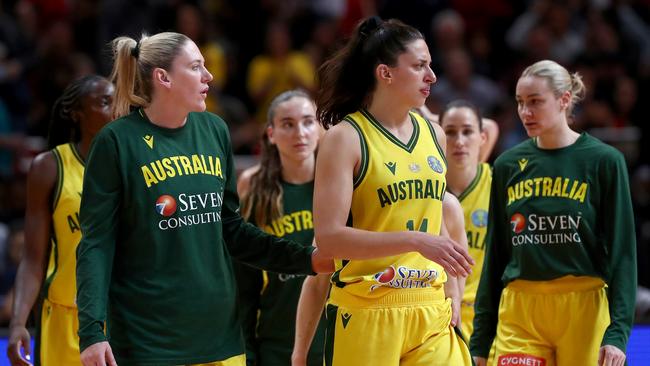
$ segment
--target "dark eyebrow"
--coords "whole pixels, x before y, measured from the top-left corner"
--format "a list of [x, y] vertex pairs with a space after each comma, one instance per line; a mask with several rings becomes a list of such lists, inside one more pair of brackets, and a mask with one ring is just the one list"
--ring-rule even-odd
[[[528, 97], [538, 97], [542, 95], [538, 93], [534, 93], [527, 96]], [[524, 98], [519, 95], [514, 96], [517, 98]]]

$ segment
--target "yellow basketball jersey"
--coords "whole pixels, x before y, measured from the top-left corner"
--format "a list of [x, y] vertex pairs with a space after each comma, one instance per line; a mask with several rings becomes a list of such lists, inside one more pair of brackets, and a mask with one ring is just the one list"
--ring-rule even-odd
[[490, 167], [487, 163], [482, 163], [477, 168], [477, 173], [474, 179], [466, 189], [458, 198], [464, 211], [465, 227], [468, 241], [469, 253], [476, 263], [473, 267], [473, 271], [467, 278], [463, 297], [463, 301], [469, 304], [473, 303], [475, 298], [480, 278], [483, 265], [485, 250], [485, 240], [487, 231], [488, 215], [492, 174]]
[[[440, 233], [442, 214], [442, 201], [446, 187], [446, 162], [431, 125], [418, 114], [410, 113], [413, 130], [412, 138], [405, 144], [390, 133], [367, 111], [363, 110], [347, 116], [345, 120], [357, 130], [361, 141], [362, 154], [360, 174], [355, 178], [349, 226], [365, 230], [379, 232], [418, 230], [435, 235]], [[440, 289], [446, 280], [446, 274], [441, 266], [425, 258], [416, 251], [399, 255], [369, 260], [339, 260], [331, 282], [350, 294], [366, 298], [379, 298], [400, 289]]]
[[81, 198], [84, 168], [84, 163], [74, 145], [70, 143], [57, 146], [52, 150], [57, 162], [57, 184], [53, 198], [52, 233], [52, 246], [45, 285], [47, 298], [54, 303], [66, 306], [76, 306], [75, 300], [76, 294], [76, 249], [81, 237], [81, 230], [79, 220], [79, 211]]

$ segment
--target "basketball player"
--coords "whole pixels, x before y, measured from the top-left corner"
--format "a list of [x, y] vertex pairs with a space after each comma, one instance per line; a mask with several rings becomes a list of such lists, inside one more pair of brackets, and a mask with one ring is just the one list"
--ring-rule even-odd
[[579, 75], [570, 73], [555, 61], [543, 60], [525, 68], [517, 83], [516, 94], [519, 115], [530, 138], [501, 155], [495, 162], [491, 198], [490, 219], [485, 261], [477, 295], [474, 329], [470, 345], [478, 365], [484, 365], [494, 338], [496, 354], [489, 364], [508, 365], [522, 364], [557, 365], [624, 365], [625, 351], [633, 320], [636, 288], [636, 250], [632, 209], [625, 160], [620, 152], [585, 133], [579, 134], [570, 128], [569, 119], [574, 106], [584, 96], [585, 88]]
[[344, 48], [324, 63], [319, 71], [320, 89], [317, 99], [319, 121], [326, 127], [332, 127], [326, 134], [319, 148], [315, 182], [314, 209], [316, 244], [329, 256], [338, 258], [327, 308], [328, 323], [325, 361], [327, 365], [417, 365], [471, 365], [467, 347], [451, 326], [452, 310], [443, 288], [448, 276], [466, 276], [473, 262], [465, 249], [442, 234], [442, 203], [446, 189], [445, 137], [442, 129], [410, 110], [423, 105], [435, 76], [429, 66], [431, 59], [424, 39], [417, 30], [396, 20], [383, 21], [375, 16], [361, 22]]
[[[242, 199], [242, 217], [273, 235], [294, 240], [306, 246], [311, 246], [313, 241], [313, 222], [312, 215], [313, 185], [315, 166], [315, 152], [322, 129], [316, 119], [316, 109], [313, 100], [303, 90], [290, 90], [280, 94], [271, 101], [268, 112], [266, 134], [263, 140], [260, 164], [245, 171], [239, 179], [238, 190]], [[305, 276], [261, 271], [235, 262], [235, 266], [240, 296], [241, 311], [244, 315], [244, 334], [247, 341], [247, 365], [282, 366], [290, 364], [296, 324], [296, 308]], [[310, 366], [322, 366], [325, 326], [322, 308], [316, 321], [315, 339], [311, 348], [307, 345], [306, 357]]]
[[[26, 249], [18, 269], [7, 353], [11, 365], [27, 365], [32, 362], [37, 365], [80, 365], [75, 280], [76, 258], [76, 248], [81, 236], [79, 214], [85, 161], [91, 142], [95, 135], [111, 118], [110, 110], [114, 91], [113, 85], [103, 77], [91, 75], [72, 82], [54, 104], [49, 128], [48, 145], [52, 149], [38, 155], [34, 160], [28, 174], [26, 216]], [[30, 347], [30, 335], [25, 326], [30, 312], [41, 290], [44, 295], [35, 351], [32, 355]]]
[[483, 121], [477, 108], [469, 101], [457, 100], [446, 105], [441, 112], [439, 121], [446, 135], [447, 141], [446, 157], [448, 162], [447, 181], [447, 190], [457, 196], [464, 213], [464, 222], [470, 254], [476, 263], [474, 270], [466, 279], [461, 306], [461, 327], [463, 335], [467, 340], [471, 336], [474, 313], [474, 303], [484, 256], [484, 245], [487, 228], [491, 178], [491, 170], [488, 164], [480, 162], [481, 152], [487, 139], [483, 129]]
[[182, 34], [166, 32], [136, 40], [121, 36], [113, 41], [115, 60], [112, 74], [116, 87], [113, 115], [117, 119], [99, 132], [90, 151], [85, 174], [80, 216], [83, 236], [77, 251], [77, 294], [81, 359], [84, 365], [144, 364], [167, 365], [206, 364], [224, 366], [245, 366], [244, 344], [236, 306], [236, 289], [230, 256], [265, 269], [291, 274], [308, 274], [329, 269], [332, 263], [311, 248], [266, 234], [240, 217], [231, 144], [226, 125], [219, 117], [205, 112], [205, 101], [212, 76], [205, 68], [204, 59], [195, 43]]

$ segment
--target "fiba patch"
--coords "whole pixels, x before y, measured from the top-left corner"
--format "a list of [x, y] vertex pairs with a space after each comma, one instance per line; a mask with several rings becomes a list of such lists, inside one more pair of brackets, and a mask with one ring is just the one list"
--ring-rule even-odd
[[488, 220], [488, 213], [486, 210], [478, 209], [474, 211], [473, 211], [471, 215], [471, 220], [474, 226], [481, 228], [487, 226]]
[[433, 171], [437, 173], [441, 174], [443, 173], [443, 169], [442, 164], [435, 156], [428, 156], [427, 160], [428, 164]]

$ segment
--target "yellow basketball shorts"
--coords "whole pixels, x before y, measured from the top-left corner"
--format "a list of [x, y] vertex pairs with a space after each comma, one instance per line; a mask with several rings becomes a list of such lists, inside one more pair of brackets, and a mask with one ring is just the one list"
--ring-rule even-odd
[[78, 321], [77, 308], [65, 306], [50, 302], [48, 299], [44, 299], [41, 314], [41, 323], [39, 349], [40, 349], [40, 365], [46, 366], [55, 365], [81, 365], [79, 346], [79, 341], [77, 333], [78, 329]]
[[234, 356], [225, 360], [207, 363], [190, 365], [188, 366], [246, 366], [246, 359], [244, 354]]
[[346, 293], [341, 289], [333, 287], [327, 307], [327, 328], [325, 350], [325, 366], [371, 365], [375, 366], [458, 365], [471, 365], [471, 358], [466, 344], [450, 325], [451, 315], [450, 300], [445, 299], [443, 290], [422, 289], [412, 290], [401, 289], [378, 300], [363, 299]]
[[534, 281], [516, 280], [507, 285], [502, 294], [495, 343], [495, 356], [490, 358], [488, 364], [501, 366], [520, 365], [548, 366], [579, 365], [596, 365], [600, 346], [604, 333], [610, 322], [608, 302], [604, 282], [599, 278], [568, 276], [549, 281]]

